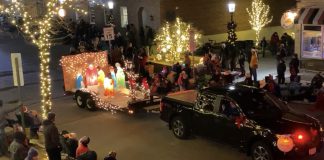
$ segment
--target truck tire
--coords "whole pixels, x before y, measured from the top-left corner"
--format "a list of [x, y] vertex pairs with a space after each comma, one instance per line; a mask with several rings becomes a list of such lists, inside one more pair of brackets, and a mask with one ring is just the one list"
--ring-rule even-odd
[[265, 143], [261, 141], [258, 141], [254, 143], [251, 148], [251, 152], [252, 160], [274, 160], [273, 154], [272, 151], [269, 146]]
[[92, 95], [87, 95], [85, 99], [85, 103], [86, 107], [89, 111], [95, 111], [96, 109], [96, 104], [92, 97], [90, 96]]
[[182, 117], [178, 116], [177, 116], [173, 118], [171, 122], [171, 128], [173, 132], [173, 133], [176, 137], [180, 139], [184, 139], [188, 138], [189, 134], [189, 132], [186, 124]]
[[75, 93], [75, 98], [77, 106], [81, 108], [85, 108], [86, 104], [85, 106], [85, 95], [81, 92], [79, 91]]

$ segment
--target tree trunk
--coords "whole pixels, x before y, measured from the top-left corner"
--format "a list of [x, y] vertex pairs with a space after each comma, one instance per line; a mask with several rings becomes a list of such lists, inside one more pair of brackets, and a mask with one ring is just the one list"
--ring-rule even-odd
[[43, 46], [39, 46], [39, 50], [40, 54], [39, 53], [40, 63], [40, 87], [42, 111], [42, 117], [45, 118], [47, 117], [47, 113], [51, 111], [51, 104], [52, 106], [51, 99], [51, 86], [50, 71], [49, 67], [50, 63], [50, 52], [49, 54], [50, 47], [49, 45], [45, 45]]

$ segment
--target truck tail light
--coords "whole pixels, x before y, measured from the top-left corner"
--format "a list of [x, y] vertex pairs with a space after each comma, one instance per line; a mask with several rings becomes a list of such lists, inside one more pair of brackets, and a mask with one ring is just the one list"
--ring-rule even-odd
[[292, 135], [292, 137], [295, 143], [298, 144], [303, 144], [307, 142], [309, 138], [308, 139], [308, 135], [304, 132], [300, 131], [297, 131], [296, 133]]

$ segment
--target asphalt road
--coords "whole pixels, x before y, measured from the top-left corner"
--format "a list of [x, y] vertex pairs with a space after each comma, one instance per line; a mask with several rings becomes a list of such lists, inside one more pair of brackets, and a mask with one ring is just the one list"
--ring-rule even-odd
[[[135, 159], [146, 160], [194, 160], [198, 159], [211, 160], [244, 160], [251, 159], [237, 149], [225, 144], [220, 143], [204, 137], [194, 137], [188, 140], [180, 140], [175, 137], [170, 130], [168, 130], [167, 124], [160, 120], [158, 113], [151, 113], [132, 116], [122, 113], [116, 113], [101, 111], [90, 112], [84, 109], [81, 109], [77, 107], [71, 97], [65, 97], [54, 100], [54, 104], [53, 111], [57, 113], [57, 121], [56, 123], [60, 130], [66, 130], [78, 133], [78, 137], [87, 136], [91, 137], [90, 148], [98, 153], [100, 160], [110, 151], [113, 150], [117, 152], [118, 159], [127, 160]], [[323, 160], [323, 151], [322, 154], [311, 159], [315, 160]]]

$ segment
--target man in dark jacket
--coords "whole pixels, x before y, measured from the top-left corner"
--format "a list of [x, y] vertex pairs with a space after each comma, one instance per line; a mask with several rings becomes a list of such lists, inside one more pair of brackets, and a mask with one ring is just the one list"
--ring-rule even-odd
[[43, 121], [44, 132], [45, 140], [45, 148], [48, 155], [49, 160], [61, 160], [61, 148], [60, 144], [59, 133], [57, 128], [54, 123], [56, 115], [54, 114], [56, 113], [49, 112], [47, 116], [47, 119]]
[[22, 132], [16, 132], [14, 135], [14, 140], [10, 145], [9, 150], [11, 157], [10, 155], [10, 160], [24, 160], [26, 156], [27, 158], [29, 148], [27, 143], [27, 139], [25, 134]]
[[278, 84], [284, 84], [285, 82], [285, 75], [286, 67], [285, 62], [281, 59], [280, 58], [279, 63], [277, 67], [278, 80]]

